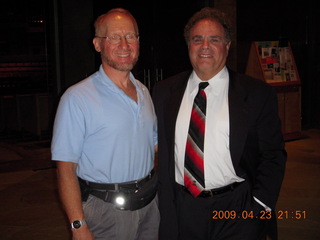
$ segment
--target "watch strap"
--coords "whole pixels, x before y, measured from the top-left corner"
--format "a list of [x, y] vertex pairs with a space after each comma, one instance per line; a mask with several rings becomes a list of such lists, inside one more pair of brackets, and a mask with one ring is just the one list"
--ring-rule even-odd
[[73, 228], [77, 229], [84, 225], [86, 225], [86, 221], [84, 220], [75, 220], [75, 221], [71, 223], [71, 228]]

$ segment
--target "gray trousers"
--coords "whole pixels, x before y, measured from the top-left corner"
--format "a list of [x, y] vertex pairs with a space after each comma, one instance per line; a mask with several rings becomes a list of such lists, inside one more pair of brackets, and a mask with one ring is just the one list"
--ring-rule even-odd
[[160, 216], [158, 208], [158, 200], [157, 196], [146, 206], [140, 209], [133, 211], [116, 209], [112, 203], [108, 203], [94, 196], [90, 195], [87, 201], [83, 203], [83, 207], [85, 218], [89, 228], [97, 240], [158, 240], [158, 231], [160, 219]]

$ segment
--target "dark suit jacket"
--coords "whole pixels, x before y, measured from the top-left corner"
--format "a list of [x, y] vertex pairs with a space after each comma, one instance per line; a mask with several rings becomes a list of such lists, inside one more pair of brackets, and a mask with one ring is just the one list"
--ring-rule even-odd
[[[281, 123], [278, 116], [277, 96], [273, 88], [269, 85], [259, 80], [254, 79], [244, 75], [241, 75], [229, 70], [229, 93], [230, 141], [230, 148], [231, 156], [234, 168], [238, 176], [245, 174], [252, 187], [252, 191], [253, 195], [268, 206], [274, 209], [276, 204], [284, 174], [286, 157], [286, 153], [281, 128]], [[177, 218], [176, 213], [174, 183], [175, 185], [174, 158], [174, 149], [175, 129], [176, 119], [189, 76], [191, 71], [181, 73], [160, 82], [155, 85], [153, 92], [153, 98], [158, 121], [159, 166], [159, 206], [161, 215], [160, 234], [160, 239], [177, 239]]]

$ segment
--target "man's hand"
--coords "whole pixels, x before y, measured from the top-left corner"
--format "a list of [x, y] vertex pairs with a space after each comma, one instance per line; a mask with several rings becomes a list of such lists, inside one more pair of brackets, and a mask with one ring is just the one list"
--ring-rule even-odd
[[87, 225], [84, 225], [82, 226], [78, 229], [72, 229], [72, 240], [95, 240], [95, 239], [92, 233], [89, 229]]

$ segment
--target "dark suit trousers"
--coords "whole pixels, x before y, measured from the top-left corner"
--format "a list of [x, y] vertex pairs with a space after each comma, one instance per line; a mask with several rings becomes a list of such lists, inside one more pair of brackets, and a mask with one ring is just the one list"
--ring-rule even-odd
[[176, 202], [178, 218], [179, 232], [179, 240], [261, 240], [266, 238], [266, 220], [256, 217], [263, 210], [262, 206], [253, 199], [250, 186], [247, 181], [245, 181], [234, 189], [230, 191], [208, 198], [203, 198], [199, 197], [195, 198], [183, 187], [177, 184], [176, 187]]

